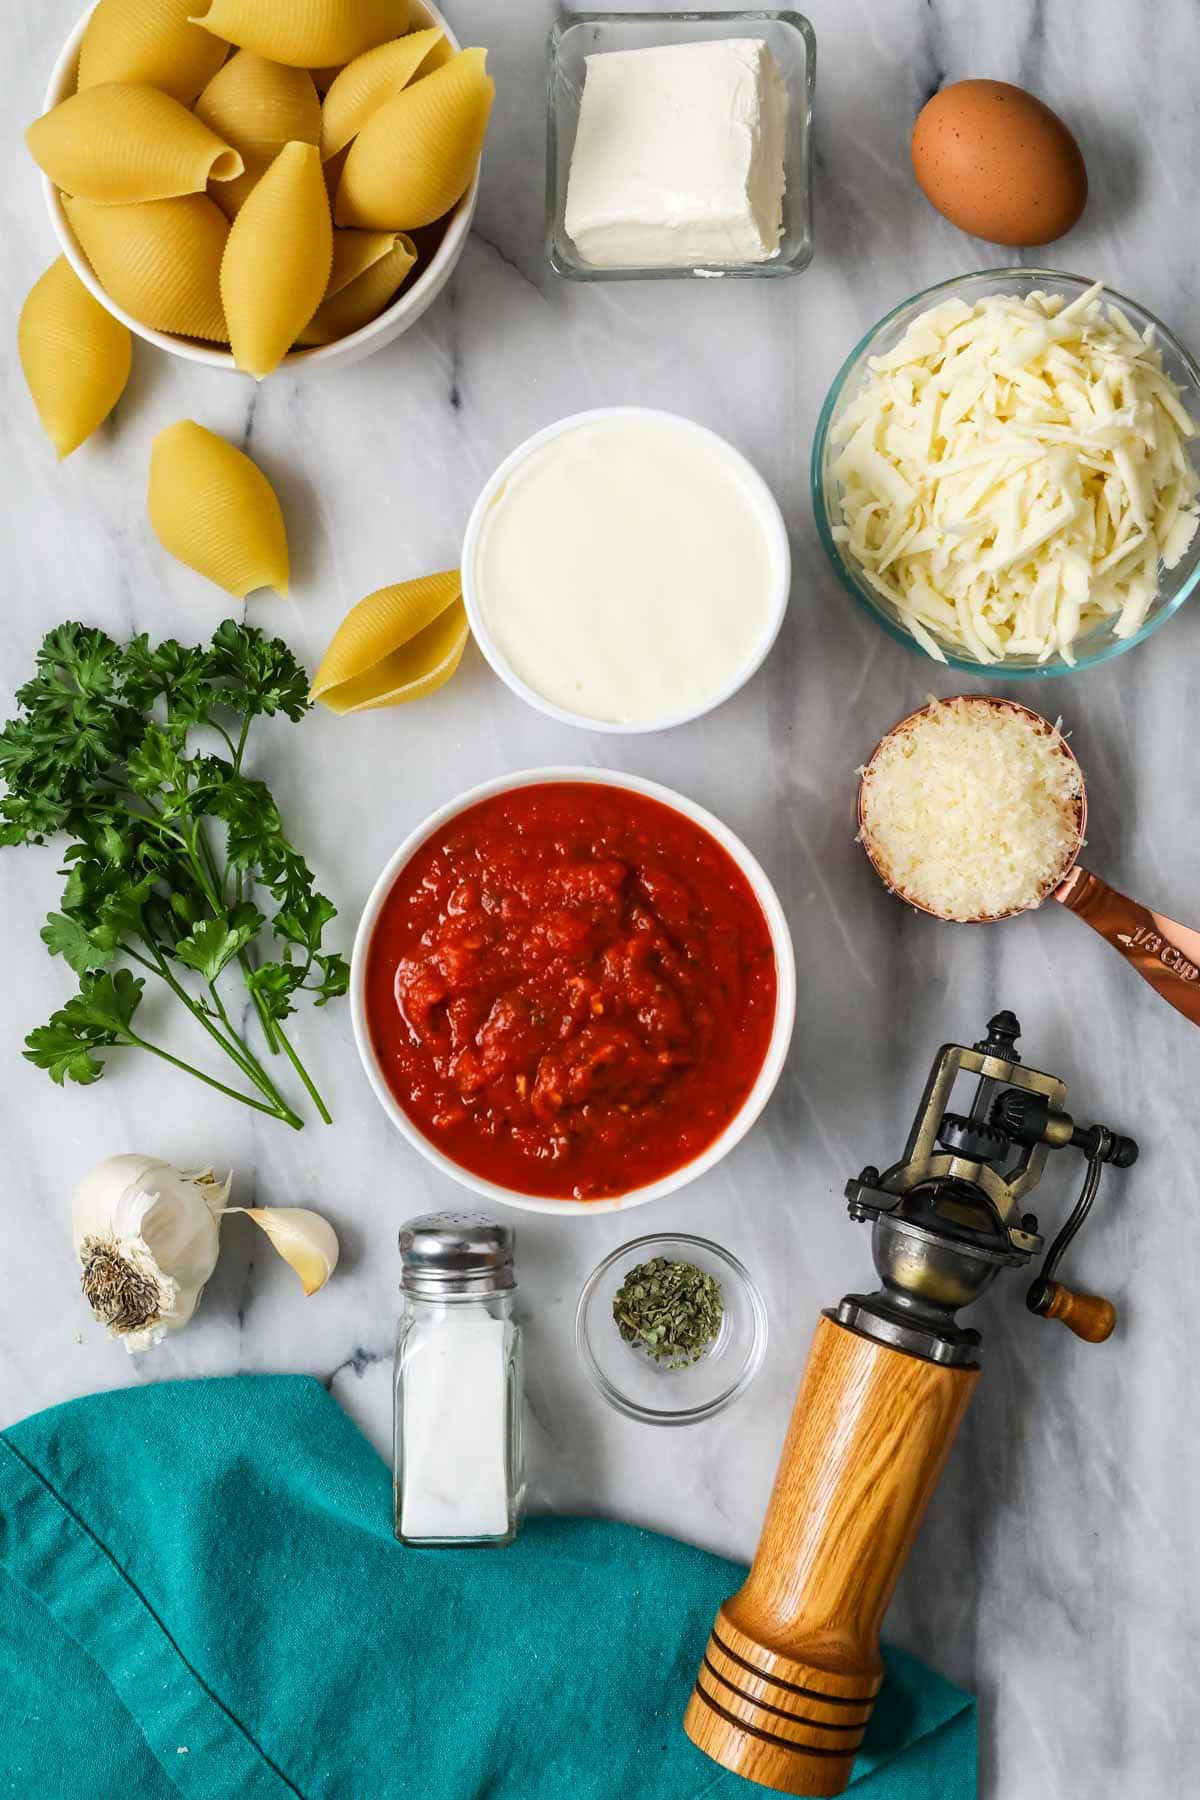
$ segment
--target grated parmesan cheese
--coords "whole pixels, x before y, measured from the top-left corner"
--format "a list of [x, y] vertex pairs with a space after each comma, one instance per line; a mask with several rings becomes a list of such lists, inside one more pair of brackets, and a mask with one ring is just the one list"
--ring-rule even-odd
[[950, 299], [914, 319], [896, 349], [869, 360], [867, 381], [832, 428], [843, 517], [832, 532], [927, 654], [944, 663], [943, 644], [986, 665], [1018, 654], [1044, 662], [1056, 654], [1073, 664], [1076, 639], [1108, 619], [1117, 638], [1136, 634], [1159, 590], [1159, 571], [1177, 566], [1197, 531], [1199, 479], [1185, 446], [1198, 432], [1162, 362], [1151, 328], [1142, 337], [1097, 283], [1069, 304], [1049, 293], [987, 296], [972, 306]]
[[1057, 729], [1024, 710], [990, 700], [965, 698], [943, 703], [935, 701], [886, 736], [863, 774], [860, 802], [861, 840], [883, 879], [904, 898], [947, 920], [965, 921], [993, 918], [1038, 905], [1067, 873], [1078, 848], [1083, 785], [1079, 768]]

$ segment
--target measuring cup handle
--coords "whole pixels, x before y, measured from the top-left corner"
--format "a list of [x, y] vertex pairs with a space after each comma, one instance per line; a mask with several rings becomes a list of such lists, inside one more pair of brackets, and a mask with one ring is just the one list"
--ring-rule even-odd
[[1167, 1002], [1195, 1024], [1200, 1026], [1200, 931], [1190, 929], [1122, 894], [1094, 874], [1076, 865], [1052, 896], [1077, 915], [1119, 952]]

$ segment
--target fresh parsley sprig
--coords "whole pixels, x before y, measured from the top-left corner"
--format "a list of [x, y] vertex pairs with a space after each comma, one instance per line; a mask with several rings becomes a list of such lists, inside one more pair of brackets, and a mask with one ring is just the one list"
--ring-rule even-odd
[[[297, 722], [308, 709], [306, 675], [284, 643], [229, 619], [218, 628], [209, 647], [186, 647], [170, 639], [152, 648], [145, 634], [123, 644], [78, 623], [64, 623], [47, 635], [37, 655], [35, 677], [16, 693], [21, 713], [0, 732], [0, 845], [39, 844], [63, 834], [69, 837], [61, 909], [49, 916], [41, 938], [79, 976], [79, 992], [26, 1038], [26, 1057], [57, 1081], [90, 1084], [103, 1074], [103, 1053], [122, 1047], [142, 1048], [247, 1105], [300, 1129], [302, 1120], [235, 1024], [220, 983], [236, 963], [271, 1052], [285, 1055], [326, 1123], [331, 1115], [283, 1029], [299, 995], [307, 992], [319, 1007], [346, 992], [349, 970], [343, 956], [323, 949], [324, 928], [337, 916], [285, 829], [268, 787], [244, 768], [253, 719], [278, 714]], [[235, 1088], [154, 1044], [133, 1027], [148, 975], [169, 988], [256, 1092]]]

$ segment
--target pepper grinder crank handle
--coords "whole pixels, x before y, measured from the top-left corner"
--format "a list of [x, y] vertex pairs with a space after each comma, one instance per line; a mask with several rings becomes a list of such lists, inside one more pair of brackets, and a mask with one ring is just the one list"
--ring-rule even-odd
[[[744, 1585], [719, 1610], [683, 1723], [692, 1742], [723, 1766], [769, 1788], [793, 1795], [835, 1796], [844, 1790], [884, 1677], [878, 1634], [891, 1597], [978, 1381], [978, 1333], [957, 1323], [955, 1313], [981, 1295], [1004, 1266], [1022, 1266], [1043, 1249], [1036, 1218], [1022, 1208], [1052, 1150], [1074, 1147], [1087, 1158], [1083, 1190], [1028, 1294], [1029, 1310], [1062, 1321], [1093, 1343], [1107, 1337], [1116, 1314], [1107, 1301], [1076, 1295], [1049, 1277], [1092, 1206], [1103, 1165], [1129, 1166], [1138, 1146], [1101, 1126], [1079, 1128], [1063, 1108], [1066, 1089], [1056, 1077], [1024, 1066], [1015, 1048], [1020, 1027], [1011, 1013], [999, 1013], [975, 1046], [943, 1045], [936, 1058], [902, 1160], [884, 1173], [869, 1167], [846, 1188], [852, 1218], [873, 1221], [872, 1250], [882, 1286], [872, 1295], [851, 1294], [818, 1321], [752, 1568]], [[947, 1110], [959, 1076], [976, 1076], [978, 1085], [968, 1115]]]

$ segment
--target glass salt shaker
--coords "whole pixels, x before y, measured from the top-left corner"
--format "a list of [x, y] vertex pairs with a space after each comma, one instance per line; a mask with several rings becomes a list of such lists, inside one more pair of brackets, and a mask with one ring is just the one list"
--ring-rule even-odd
[[418, 1546], [504, 1546], [514, 1541], [523, 1512], [521, 1332], [513, 1317], [515, 1233], [511, 1227], [475, 1213], [445, 1213], [411, 1219], [400, 1231], [402, 1311], [397, 1343], [394, 1396], [394, 1532], [401, 1543]]

